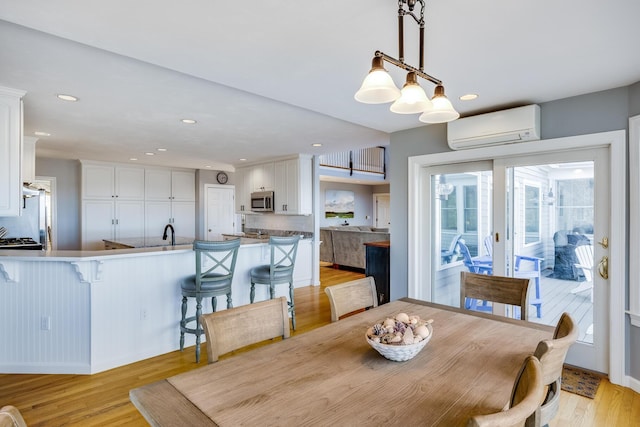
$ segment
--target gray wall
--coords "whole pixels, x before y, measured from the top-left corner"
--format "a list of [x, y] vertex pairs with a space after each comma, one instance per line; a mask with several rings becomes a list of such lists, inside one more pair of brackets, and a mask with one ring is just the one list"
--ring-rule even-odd
[[80, 162], [76, 160], [72, 160], [48, 158], [36, 158], [36, 162], [35, 171], [37, 176], [45, 176], [56, 177], [57, 193], [55, 196], [57, 205], [56, 219], [57, 223], [57, 250], [81, 250], [80, 196], [81, 186], [81, 167]]
[[[406, 296], [408, 292], [407, 287], [408, 268], [407, 263], [407, 232], [408, 226], [407, 209], [408, 175], [407, 166], [409, 157], [419, 155], [450, 151], [446, 141], [446, 124], [426, 126], [391, 134], [390, 158], [391, 162], [390, 173], [392, 203], [391, 208], [392, 225], [391, 242], [391, 300]], [[640, 113], [640, 82], [630, 86], [553, 101], [541, 104], [541, 137], [546, 139], [623, 129], [628, 130], [628, 118]], [[627, 360], [625, 373], [636, 379], [640, 378], [640, 329], [627, 324]], [[628, 280], [625, 287], [628, 299]]]
[[325, 198], [326, 190], [341, 190], [354, 192], [355, 204], [354, 218], [346, 220], [351, 225], [367, 225], [371, 226], [373, 223], [373, 200], [374, 186], [333, 182], [321, 181], [320, 186], [319, 203], [320, 227], [336, 226], [344, 223], [345, 219], [335, 218], [324, 218], [324, 212]]

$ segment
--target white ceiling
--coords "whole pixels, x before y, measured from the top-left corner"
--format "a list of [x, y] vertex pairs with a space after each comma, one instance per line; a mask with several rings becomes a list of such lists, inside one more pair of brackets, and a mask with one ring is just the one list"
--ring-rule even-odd
[[[128, 162], [134, 156], [143, 164], [232, 170], [244, 158], [252, 162], [299, 153], [319, 153], [388, 144], [390, 132], [421, 126], [416, 115], [406, 116], [390, 113], [387, 105], [364, 105], [352, 99], [367, 72], [375, 49], [397, 57], [397, 2], [392, 0], [307, 1], [281, 0], [220, 1], [116, 0], [98, 2], [82, 0], [0, 0], [0, 85], [25, 90], [25, 136], [41, 130], [52, 134], [37, 141], [37, 156]], [[640, 59], [636, 45], [640, 37], [640, 2], [636, 0], [524, 0], [433, 0], [427, 3], [425, 71], [443, 81], [449, 98], [463, 115], [546, 101], [628, 85], [640, 80]], [[417, 25], [405, 19], [405, 60], [417, 67]], [[81, 101], [69, 104], [54, 97], [60, 92], [78, 96]], [[398, 85], [403, 84], [403, 71], [388, 65]], [[469, 92], [480, 94], [476, 101], [462, 102], [457, 97]], [[181, 118], [197, 119], [195, 126], [181, 123]], [[428, 94], [434, 85], [421, 81]], [[311, 148], [311, 143], [323, 143], [322, 149]]]

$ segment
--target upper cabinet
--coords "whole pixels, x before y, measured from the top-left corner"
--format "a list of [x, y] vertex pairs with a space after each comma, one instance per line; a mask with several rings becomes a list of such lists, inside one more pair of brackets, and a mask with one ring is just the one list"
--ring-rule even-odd
[[274, 164], [275, 163], [271, 162], [253, 166], [250, 168], [251, 172], [250, 183], [251, 181], [252, 191], [273, 191], [274, 187]]
[[35, 169], [36, 142], [39, 140], [35, 137], [23, 136], [22, 163], [22, 183], [28, 182], [30, 183], [34, 181], [36, 176]]
[[0, 86], [0, 216], [16, 216], [20, 215], [22, 188], [22, 180], [21, 159], [23, 130], [22, 99], [26, 92]]
[[312, 157], [303, 155], [297, 158], [278, 161], [236, 169], [234, 180], [236, 187], [236, 211], [242, 213], [251, 211], [250, 194], [256, 191], [274, 191], [274, 213], [278, 214], [301, 215], [312, 215]]
[[250, 168], [237, 168], [234, 175], [235, 191], [235, 199], [236, 211], [242, 213], [249, 212], [251, 207], [250, 196], [252, 190]]
[[274, 212], [278, 214], [301, 215], [310, 215], [312, 212], [312, 161], [310, 156], [300, 156], [300, 158], [275, 162], [274, 167]]
[[195, 201], [195, 171], [170, 170], [164, 169], [146, 169], [145, 174], [146, 200], [171, 201]]
[[127, 166], [115, 166], [107, 164], [91, 163], [84, 162], [82, 169], [82, 189], [83, 199], [107, 199], [130, 200], [144, 200], [145, 196], [145, 169], [141, 167]]

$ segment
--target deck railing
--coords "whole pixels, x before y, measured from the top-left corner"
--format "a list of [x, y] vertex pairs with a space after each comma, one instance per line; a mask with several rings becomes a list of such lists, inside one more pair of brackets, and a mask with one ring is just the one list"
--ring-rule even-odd
[[385, 160], [385, 147], [372, 147], [359, 150], [353, 150], [337, 153], [327, 154], [319, 156], [319, 162], [320, 166], [349, 170], [351, 176], [355, 172], [362, 172], [379, 174], [384, 177], [386, 173]]

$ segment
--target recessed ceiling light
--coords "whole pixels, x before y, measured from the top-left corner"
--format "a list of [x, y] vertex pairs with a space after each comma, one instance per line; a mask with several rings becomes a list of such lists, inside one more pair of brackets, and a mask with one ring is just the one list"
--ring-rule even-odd
[[323, 145], [320, 143], [314, 143], [310, 145], [312, 145], [312, 147], [320, 147]]
[[157, 148], [157, 151], [160, 152], [165, 152], [168, 150], [165, 148]]
[[196, 120], [192, 119], [188, 119], [184, 118], [186, 119], [181, 119], [182, 122], [186, 124], [193, 124], [197, 123]]
[[474, 100], [478, 98], [478, 96], [479, 95], [470, 93], [471, 94], [466, 94], [459, 97], [460, 100], [467, 101]]
[[149, 156], [153, 156], [156, 154], [152, 152], [146, 152], [145, 155]]
[[133, 157], [128, 160], [132, 161], [137, 161], [138, 159], [134, 157]]
[[78, 101], [78, 98], [74, 96], [66, 94], [57, 94], [56, 96], [60, 99], [66, 101], [73, 102]]
[[206, 165], [205, 168], [212, 168], [212, 166], [208, 165]]
[[51, 134], [46, 132], [38, 131], [34, 132], [34, 135], [39, 136], [51, 136]]
[[239, 161], [245, 161], [248, 159], [244, 158], [240, 158]]

